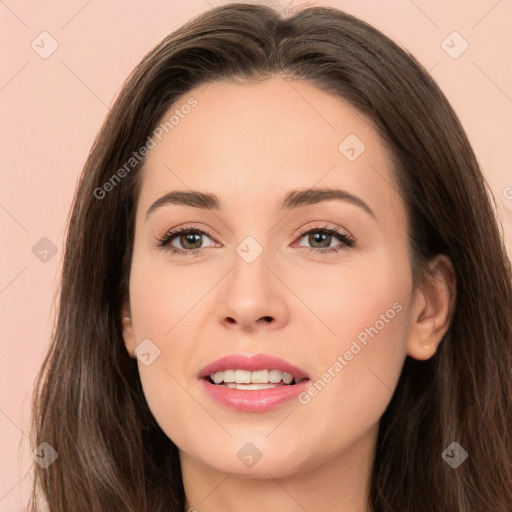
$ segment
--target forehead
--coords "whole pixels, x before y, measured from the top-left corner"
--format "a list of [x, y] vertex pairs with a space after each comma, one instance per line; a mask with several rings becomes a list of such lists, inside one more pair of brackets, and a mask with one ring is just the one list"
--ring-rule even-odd
[[391, 178], [392, 172], [390, 155], [371, 122], [345, 101], [308, 83], [281, 78], [273, 78], [260, 82], [237, 83], [225, 82], [211, 83], [192, 90], [177, 100], [162, 119], [157, 137], [152, 137], [156, 144], [147, 157], [143, 172], [140, 203], [143, 208], [169, 190], [202, 190], [214, 193], [234, 208], [262, 207], [281, 198], [286, 190], [318, 186], [343, 188], [377, 202], [376, 208], [384, 209], [392, 204], [397, 205], [398, 197]]

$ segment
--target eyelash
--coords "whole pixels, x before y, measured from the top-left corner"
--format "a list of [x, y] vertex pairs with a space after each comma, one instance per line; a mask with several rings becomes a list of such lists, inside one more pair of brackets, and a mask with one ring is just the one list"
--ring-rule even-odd
[[[356, 239], [349, 235], [340, 231], [338, 228], [323, 225], [312, 228], [303, 229], [299, 230], [298, 238], [300, 239], [309, 234], [318, 232], [327, 234], [336, 237], [342, 244], [338, 246], [323, 249], [302, 247], [308, 249], [308, 253], [314, 252], [318, 254], [335, 253], [351, 248], [355, 245]], [[169, 245], [171, 241], [179, 235], [188, 234], [197, 234], [204, 235], [211, 239], [213, 238], [209, 233], [192, 225], [172, 229], [158, 239], [158, 247], [166, 250], [173, 254], [178, 254], [188, 256], [194, 256], [206, 248], [199, 248], [191, 250], [178, 249]]]

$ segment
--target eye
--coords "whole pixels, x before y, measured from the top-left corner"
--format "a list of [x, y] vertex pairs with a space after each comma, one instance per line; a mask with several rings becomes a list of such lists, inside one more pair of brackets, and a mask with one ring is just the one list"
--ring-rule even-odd
[[[219, 246], [207, 232], [195, 226], [190, 225], [171, 229], [162, 237], [158, 239], [158, 247], [163, 248], [172, 254], [189, 255], [197, 255], [206, 248]], [[301, 240], [297, 247], [302, 247], [319, 254], [334, 253], [354, 246], [356, 241], [348, 232], [343, 232], [339, 228], [326, 225], [300, 230], [298, 239]], [[205, 237], [213, 243], [205, 247], [204, 243]], [[303, 244], [302, 239], [310, 246]], [[336, 245], [333, 245], [336, 241], [340, 242]]]
[[[347, 232], [343, 232], [338, 228], [324, 225], [300, 231], [300, 239], [305, 239], [306, 244], [310, 244], [308, 252], [325, 253], [338, 252], [347, 248], [353, 247], [355, 244], [355, 239]], [[333, 246], [332, 243], [337, 240], [341, 243]], [[308, 246], [300, 242], [299, 247], [308, 247]]]
[[169, 231], [162, 237], [158, 239], [158, 246], [167, 250], [174, 254], [178, 253], [184, 255], [195, 255], [205, 248], [203, 244], [204, 238], [205, 237], [212, 240], [208, 233], [194, 226], [183, 226]]

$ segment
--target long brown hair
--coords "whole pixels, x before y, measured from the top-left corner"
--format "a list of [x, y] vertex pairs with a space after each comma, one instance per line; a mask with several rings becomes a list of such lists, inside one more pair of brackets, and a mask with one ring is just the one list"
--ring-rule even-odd
[[[305, 8], [286, 18], [270, 7], [245, 4], [230, 4], [209, 10], [172, 33], [147, 54], [128, 79], [96, 139], [82, 173], [69, 220], [61, 282], [59, 308], [50, 349], [37, 380], [33, 401], [32, 444], [49, 443], [60, 455], [46, 470], [36, 464], [32, 508], [35, 512], [39, 494], [45, 497], [52, 512], [109, 511], [130, 512], [183, 511], [185, 500], [177, 447], [159, 428], [148, 407], [140, 383], [136, 361], [129, 356], [123, 343], [120, 316], [122, 301], [126, 298], [134, 234], [134, 218], [143, 159], [110, 188], [106, 197], [100, 198], [98, 192], [141, 146], [173, 103], [192, 88], [216, 80], [253, 80], [273, 74], [306, 81], [349, 102], [373, 121], [393, 156], [396, 183], [408, 211], [411, 260], [416, 285], [427, 276], [426, 263], [438, 253], [449, 255], [457, 278], [457, 304], [450, 329], [432, 359], [420, 361], [407, 357], [396, 390], [381, 421], [370, 485], [369, 508], [375, 512], [511, 511], [512, 503], [512, 275], [490, 193], [461, 124], [442, 92], [416, 59], [367, 23], [334, 8]], [[455, 470], [442, 459], [442, 452], [455, 441], [469, 454], [467, 460]]]

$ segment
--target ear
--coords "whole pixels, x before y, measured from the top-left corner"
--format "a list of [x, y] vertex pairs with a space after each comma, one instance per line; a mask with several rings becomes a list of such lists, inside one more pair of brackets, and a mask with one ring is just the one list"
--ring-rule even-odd
[[136, 345], [134, 331], [131, 319], [131, 314], [129, 304], [125, 304], [122, 309], [122, 332], [125, 345], [128, 352], [131, 357], [135, 358], [134, 352]]
[[413, 307], [407, 344], [407, 354], [415, 359], [424, 360], [431, 358], [435, 353], [444, 336], [451, 324], [455, 308], [456, 296], [456, 278], [452, 263], [448, 256], [441, 254], [433, 259], [429, 265], [434, 275], [428, 277], [417, 291]]

